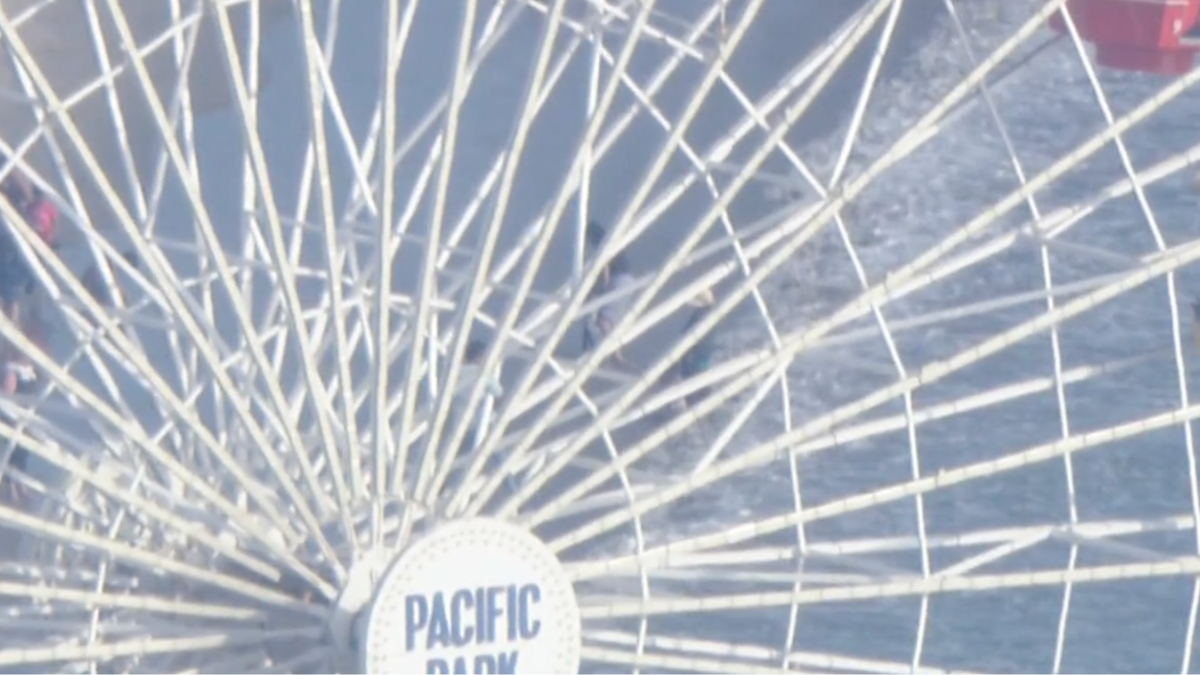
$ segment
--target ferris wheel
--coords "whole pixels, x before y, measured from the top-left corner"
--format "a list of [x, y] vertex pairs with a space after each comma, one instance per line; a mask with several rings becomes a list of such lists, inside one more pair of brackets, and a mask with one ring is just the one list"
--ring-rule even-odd
[[[0, 669], [15, 672], [935, 672], [1193, 671], [1200, 591], [1200, 505], [1191, 396], [1200, 359], [1192, 304], [1200, 299], [1200, 137], [1196, 130], [1200, 0], [863, 0], [818, 4], [756, 0], [121, 1], [1, 0], [0, 186], [31, 198], [0, 199], [0, 306], [3, 500], [0, 504]], [[36, 227], [29, 202], [57, 210], [53, 237]]]

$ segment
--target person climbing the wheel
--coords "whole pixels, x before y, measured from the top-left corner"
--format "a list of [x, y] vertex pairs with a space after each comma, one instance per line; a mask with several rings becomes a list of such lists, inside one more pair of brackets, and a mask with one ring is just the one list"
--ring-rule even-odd
[[[28, 352], [10, 348], [5, 353], [2, 381], [4, 393], [8, 395], [28, 395], [34, 393], [39, 383], [38, 374], [33, 360]], [[28, 450], [17, 444], [10, 453], [5, 473], [6, 491], [11, 502], [18, 505], [24, 501], [24, 491], [19, 481], [13, 479], [9, 472], [14, 470], [23, 473], [27, 472]], [[21, 329], [26, 338], [32, 343], [34, 349], [47, 351], [48, 328], [41, 311], [35, 306], [31, 306], [26, 312]]]
[[25, 491], [19, 480], [15, 479], [13, 473], [27, 474], [29, 450], [18, 444], [14, 444], [3, 472], [4, 493], [11, 504], [19, 506], [25, 501]]
[[[488, 344], [482, 339], [472, 339], [467, 345], [465, 350], [459, 379], [460, 383], [466, 383], [460, 390], [459, 395], [469, 396], [471, 387], [483, 376], [482, 367]], [[496, 375], [492, 374], [487, 377], [485, 386], [488, 394], [496, 398], [501, 398], [503, 394], [503, 388]]]
[[452, 405], [443, 439], [452, 435], [450, 429], [456, 429], [459, 424], [467, 424], [468, 428], [451, 460], [454, 466], [448, 475], [441, 494], [447, 494], [446, 487], [460, 480], [468, 465], [467, 458], [471, 456], [475, 448], [476, 438], [483, 422], [484, 407], [472, 416], [466, 408], [475, 384], [484, 378], [485, 393], [494, 400], [500, 400], [504, 395], [503, 387], [496, 373], [483, 373], [483, 364], [489, 343], [481, 339], [471, 339], [465, 349], [456, 388], [453, 395]]
[[[24, 214], [34, 201], [36, 187], [26, 174], [14, 165], [10, 170], [8, 174], [0, 184], [0, 193], [6, 197], [14, 208]], [[0, 164], [6, 164], [10, 161], [6, 154], [0, 153]]]
[[[3, 390], [8, 395], [28, 393], [38, 380], [38, 374], [33, 360], [27, 351], [14, 348], [9, 348], [4, 355]], [[30, 304], [25, 311], [21, 322], [17, 327], [35, 349], [45, 352], [48, 344], [48, 325], [41, 310], [35, 304]]]
[[21, 321], [21, 301], [35, 286], [36, 281], [14, 239], [11, 231], [0, 223], [0, 311], [12, 322], [19, 325]]
[[[0, 182], [0, 193], [5, 196], [48, 247], [57, 248], [57, 230], [59, 211], [52, 201], [20, 170], [13, 168], [5, 179]], [[0, 309], [13, 323], [20, 324], [20, 300], [34, 290], [36, 280], [16, 241], [14, 232], [8, 227], [1, 227], [0, 232]], [[7, 160], [0, 154], [0, 162]]]
[[486, 393], [496, 399], [502, 398], [504, 394], [503, 388], [496, 374], [484, 374], [482, 368], [488, 345], [483, 339], [471, 339], [464, 350], [463, 362], [460, 368], [457, 386], [452, 404], [451, 425], [467, 421], [470, 427], [464, 439], [460, 454], [473, 443], [475, 432], [478, 427], [478, 419], [466, 420], [466, 407], [475, 384], [482, 378], [486, 378], [485, 385]]
[[[589, 221], [587, 226], [585, 243], [586, 249], [586, 256], [589, 260], [595, 257], [607, 234], [606, 229], [595, 221]], [[595, 332], [595, 313], [587, 317], [583, 329], [581, 352], [586, 353], [594, 349], [597, 342], [597, 336]], [[609, 266], [605, 266], [601, 271], [600, 277], [588, 292], [585, 300], [589, 303], [597, 299], [609, 290]]]
[[38, 235], [51, 249], [56, 249], [58, 245], [58, 227], [59, 211], [57, 207], [44, 193], [40, 188], [34, 187], [32, 198], [22, 213]]
[[[582, 346], [583, 354], [592, 351], [600, 341], [609, 335], [633, 303], [633, 294], [629, 292], [602, 304], [588, 319], [584, 327]], [[632, 272], [632, 268], [624, 251], [616, 254], [604, 268], [598, 281], [588, 294], [589, 302], [609, 294], [628, 290], [635, 282]], [[607, 235], [606, 229], [593, 220], [587, 227], [587, 243], [590, 257], [595, 256]], [[624, 365], [625, 361], [621, 352], [617, 349], [612, 356], [618, 363]]]
[[[14, 167], [4, 181], [0, 183], [0, 193], [7, 197], [14, 209], [18, 211], [43, 241], [52, 248], [57, 247], [57, 228], [59, 213], [57, 206], [48, 197], [25, 173]], [[0, 163], [7, 159], [0, 154]]]
[[[668, 383], [673, 384], [684, 381], [702, 374], [710, 369], [715, 347], [712, 331], [700, 337], [692, 347], [687, 350], [674, 367], [674, 375]], [[681, 336], [685, 336], [701, 323], [710, 313], [715, 303], [715, 299], [712, 291], [707, 289], [697, 294], [690, 302], [692, 309], [681, 331]], [[679, 402], [681, 407], [694, 406], [709, 395], [709, 388], [705, 387], [691, 393], [683, 400]]]

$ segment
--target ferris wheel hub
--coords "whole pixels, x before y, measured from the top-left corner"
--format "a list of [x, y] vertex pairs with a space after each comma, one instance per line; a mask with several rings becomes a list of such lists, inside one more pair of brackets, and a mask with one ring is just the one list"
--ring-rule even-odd
[[399, 555], [377, 585], [369, 608], [364, 613], [358, 639], [360, 666], [364, 673], [452, 673], [578, 672], [580, 660], [581, 621], [572, 582], [553, 551], [527, 530], [503, 521], [488, 519], [468, 519], [443, 524], [412, 544]]

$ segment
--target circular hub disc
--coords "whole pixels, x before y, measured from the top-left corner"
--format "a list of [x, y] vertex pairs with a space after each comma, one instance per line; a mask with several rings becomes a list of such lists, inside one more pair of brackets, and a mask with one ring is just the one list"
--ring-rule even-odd
[[581, 635], [580, 615], [572, 584], [553, 552], [527, 531], [497, 520], [473, 519], [445, 524], [413, 544], [399, 556], [379, 586], [367, 618], [361, 642], [364, 673], [578, 673]]

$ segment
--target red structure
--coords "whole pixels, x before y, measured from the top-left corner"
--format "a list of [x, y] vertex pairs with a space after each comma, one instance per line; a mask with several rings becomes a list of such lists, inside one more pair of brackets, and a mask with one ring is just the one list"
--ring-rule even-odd
[[[1200, 50], [1200, 36], [1197, 32], [1200, 0], [1069, 0], [1065, 5], [1081, 38], [1095, 45], [1097, 62], [1102, 66], [1122, 70], [1168, 75], [1181, 75], [1193, 69], [1196, 55]], [[1056, 14], [1050, 21], [1052, 29], [1060, 33], [1068, 32], [1061, 14]]]

